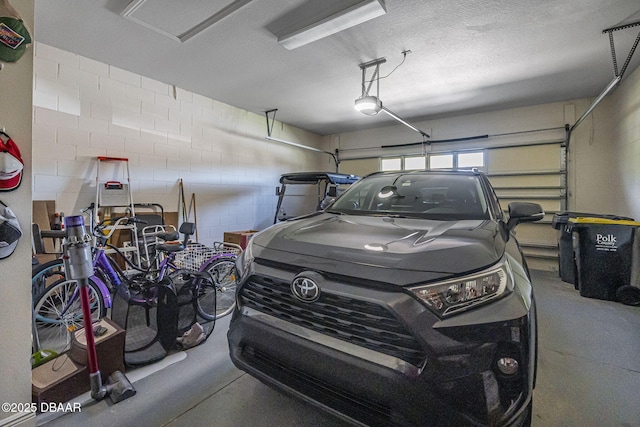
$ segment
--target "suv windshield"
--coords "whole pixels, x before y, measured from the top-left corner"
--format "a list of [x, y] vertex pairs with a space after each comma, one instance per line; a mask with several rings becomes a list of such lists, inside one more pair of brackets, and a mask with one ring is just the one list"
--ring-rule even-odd
[[369, 177], [356, 183], [328, 209], [328, 212], [357, 215], [394, 216], [444, 220], [481, 219], [489, 219], [488, 205], [479, 179], [476, 175], [436, 173], [412, 174], [395, 173]]

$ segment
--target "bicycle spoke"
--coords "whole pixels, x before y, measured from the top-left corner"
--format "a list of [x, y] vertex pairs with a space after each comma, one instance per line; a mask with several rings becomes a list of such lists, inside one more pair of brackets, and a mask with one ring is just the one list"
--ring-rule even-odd
[[[64, 274], [60, 272], [51, 273], [45, 271], [42, 275], [33, 280], [40, 280], [44, 277], [57, 277], [55, 283], [49, 283], [42, 294], [35, 298], [34, 311], [34, 319], [37, 337], [41, 348], [55, 351], [59, 353], [68, 350], [71, 343], [72, 333], [83, 326], [83, 319], [79, 285], [76, 281], [64, 280]], [[89, 302], [92, 319], [99, 319], [104, 313], [104, 305], [98, 290], [94, 284], [89, 284]]]
[[214, 319], [220, 318], [229, 314], [235, 306], [236, 278], [235, 259], [229, 258], [221, 258], [216, 260], [206, 267], [206, 271], [210, 273], [214, 281], [216, 292], [216, 307]]

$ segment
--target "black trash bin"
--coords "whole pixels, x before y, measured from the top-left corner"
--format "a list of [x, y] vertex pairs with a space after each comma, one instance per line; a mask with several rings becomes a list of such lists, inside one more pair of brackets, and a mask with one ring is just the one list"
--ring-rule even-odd
[[634, 242], [640, 226], [640, 222], [593, 217], [578, 217], [569, 219], [573, 226], [574, 242], [573, 247], [575, 254], [576, 267], [575, 278], [581, 296], [606, 300], [615, 300], [618, 288], [631, 285], [633, 250]]
[[615, 215], [590, 213], [567, 211], [563, 211], [555, 214], [552, 220], [552, 227], [559, 231], [558, 241], [559, 257], [559, 275], [562, 281], [569, 283], [574, 284], [575, 289], [578, 289], [577, 282], [575, 279], [575, 261], [572, 232], [573, 232], [573, 223], [569, 221], [571, 218], [586, 217], [605, 218], [615, 220], [625, 220], [634, 221], [634, 219]]

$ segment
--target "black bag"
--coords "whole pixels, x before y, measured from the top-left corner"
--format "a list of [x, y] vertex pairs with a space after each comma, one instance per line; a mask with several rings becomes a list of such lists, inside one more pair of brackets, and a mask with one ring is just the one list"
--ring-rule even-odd
[[162, 359], [175, 347], [178, 331], [178, 299], [173, 284], [168, 277], [153, 288], [157, 289], [157, 304], [150, 304], [148, 295], [133, 293], [124, 285], [118, 287], [114, 296], [111, 314], [112, 320], [125, 330], [125, 363], [130, 366], [148, 364]]
[[178, 303], [178, 298], [174, 287], [170, 279], [167, 276], [158, 286], [157, 319], [157, 339], [161, 344], [164, 349], [168, 351], [172, 349], [175, 345], [178, 334], [178, 314], [179, 310]]

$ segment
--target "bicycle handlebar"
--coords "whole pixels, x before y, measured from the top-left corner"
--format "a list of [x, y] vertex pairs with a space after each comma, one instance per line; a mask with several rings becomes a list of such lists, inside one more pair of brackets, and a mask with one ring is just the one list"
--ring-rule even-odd
[[95, 207], [95, 203], [91, 203], [91, 205], [84, 209], [80, 209], [82, 210], [80, 212], [84, 214], [85, 213], [89, 211], [93, 211]]
[[[97, 223], [94, 215], [95, 207], [95, 203], [91, 203], [88, 207], [81, 210], [82, 214], [88, 214], [90, 221], [90, 231], [95, 239], [94, 249], [98, 249], [108, 247], [112, 249], [121, 256], [127, 264], [132, 270], [136, 270], [140, 272], [148, 272], [149, 270], [142, 269], [140, 266], [134, 264], [121, 252], [119, 248], [108, 243], [109, 239], [113, 236], [114, 232], [124, 223], [128, 225], [134, 223], [147, 224], [147, 222], [134, 217], [123, 216], [115, 220], [111, 218], [103, 220]], [[106, 235], [104, 231], [109, 227], [109, 231]]]
[[[129, 217], [125, 216], [118, 218], [114, 223], [112, 219], [105, 219], [94, 225], [94, 219], [93, 212], [95, 209], [95, 203], [90, 203], [92, 204], [80, 212], [84, 214], [90, 212], [91, 214], [92, 234], [97, 238], [99, 243], [104, 244], [111, 238], [116, 229], [121, 225], [128, 225], [134, 223], [147, 224], [147, 222], [133, 217]], [[110, 227], [109, 233], [104, 235], [104, 231], [106, 228]]]

